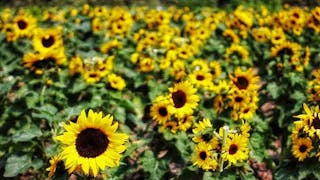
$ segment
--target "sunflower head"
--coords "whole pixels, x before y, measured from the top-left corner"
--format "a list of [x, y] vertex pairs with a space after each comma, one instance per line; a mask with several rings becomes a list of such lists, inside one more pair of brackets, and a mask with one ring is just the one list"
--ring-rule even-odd
[[83, 109], [78, 118], [76, 123], [70, 122], [70, 124], [64, 124], [65, 132], [61, 135], [56, 137], [56, 140], [60, 141], [63, 145], [63, 149], [60, 156], [65, 160], [65, 165], [69, 173], [74, 172], [79, 167], [86, 174], [97, 176], [99, 170], [103, 170], [107, 167], [114, 167], [118, 166], [121, 157], [121, 153], [126, 150], [127, 146], [125, 144], [128, 139], [128, 135], [121, 133], [117, 133], [118, 123], [113, 123], [113, 119], [111, 115], [103, 116], [102, 112], [96, 113], [89, 109], [88, 117]]

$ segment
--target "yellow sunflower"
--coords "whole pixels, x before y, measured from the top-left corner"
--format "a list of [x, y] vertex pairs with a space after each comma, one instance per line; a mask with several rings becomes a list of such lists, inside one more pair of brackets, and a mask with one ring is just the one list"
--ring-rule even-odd
[[203, 87], [205, 90], [210, 89], [213, 85], [212, 79], [212, 75], [208, 72], [203, 71], [199, 70], [195, 70], [190, 74], [188, 76], [191, 83], [195, 85], [195, 86], [199, 88], [199, 87]]
[[230, 29], [225, 29], [223, 32], [223, 36], [232, 40], [230, 41], [235, 44], [237, 44], [241, 41], [240, 40], [238, 36], [235, 32], [234, 30]]
[[193, 165], [196, 165], [201, 168], [205, 170], [215, 170], [217, 167], [218, 163], [217, 163], [215, 155], [212, 150], [212, 146], [208, 145], [204, 143], [198, 143], [194, 150], [194, 154], [192, 158]]
[[61, 155], [56, 155], [58, 156], [53, 156], [49, 161], [50, 165], [47, 169], [46, 167], [46, 171], [49, 171], [48, 178], [49, 176], [49, 180], [56, 172], [57, 170], [57, 173], [60, 173], [64, 171], [65, 170], [64, 163], [63, 163]]
[[70, 124], [64, 124], [63, 126], [66, 131], [61, 135], [54, 138], [63, 144], [63, 149], [60, 156], [65, 160], [65, 165], [69, 173], [71, 173], [79, 166], [86, 175], [98, 176], [99, 170], [103, 170], [107, 167], [114, 167], [118, 166], [121, 157], [121, 153], [125, 151], [127, 147], [124, 143], [128, 140], [128, 135], [123, 133], [117, 133], [118, 124], [117, 122], [113, 123], [113, 117], [109, 115], [103, 116], [102, 112], [97, 113], [89, 110], [88, 117], [83, 109], [78, 118], [76, 123], [70, 122]]
[[33, 34], [33, 30], [36, 26], [37, 21], [36, 20], [33, 16], [25, 14], [19, 14], [13, 19], [16, 32], [17, 33], [19, 37], [31, 37]]
[[83, 62], [80, 56], [74, 56], [76, 57], [72, 57], [69, 63], [69, 72], [71, 76], [72, 76], [78, 73], [79, 74], [81, 74], [83, 71]]
[[232, 62], [232, 60], [236, 60], [237, 59], [241, 61], [247, 61], [249, 57], [249, 51], [243, 46], [236, 44], [232, 44], [231, 46], [226, 49], [225, 57], [227, 61], [228, 62]]
[[311, 109], [305, 104], [303, 104], [304, 109], [306, 113], [307, 114], [301, 114], [293, 117], [298, 118], [303, 121], [306, 125], [304, 129], [304, 131], [308, 132], [308, 133], [310, 137], [314, 137], [316, 134], [319, 139], [320, 137], [320, 113], [319, 106], [316, 106]]
[[220, 77], [220, 76], [222, 72], [221, 66], [219, 62], [217, 61], [212, 61], [212, 63], [211, 61], [209, 65], [210, 69], [210, 74], [211, 74], [213, 79], [215, 79], [219, 77]]
[[124, 79], [120, 76], [116, 76], [118, 75], [111, 73], [113, 74], [109, 74], [108, 77], [108, 81], [110, 86], [115, 89], [120, 91], [124, 89], [126, 85], [126, 83]]
[[222, 149], [222, 156], [221, 156], [224, 161], [228, 161], [229, 163], [228, 165], [236, 164], [237, 162], [241, 162], [247, 159], [248, 159], [249, 155], [248, 156], [249, 151], [248, 146], [248, 138], [240, 134], [229, 134], [225, 144]]
[[303, 161], [309, 154], [309, 153], [313, 148], [312, 144], [312, 140], [309, 138], [298, 138], [294, 140], [293, 141], [292, 149], [291, 150], [294, 157], [298, 159], [298, 161]]
[[59, 48], [63, 46], [62, 35], [62, 28], [58, 27], [58, 28], [45, 29], [39, 28], [35, 30], [35, 34], [33, 37], [33, 46], [35, 51], [38, 51], [42, 53], [45, 53], [52, 50], [56, 48]]
[[239, 66], [235, 71], [234, 74], [234, 76], [230, 75], [229, 76], [233, 83], [232, 85], [233, 85], [232, 89], [244, 90], [255, 91], [259, 89], [259, 80], [260, 80], [259, 76], [256, 76], [253, 70], [250, 68], [243, 72]]
[[191, 115], [193, 113], [193, 109], [194, 109], [198, 106], [198, 102], [200, 99], [198, 95], [195, 93], [197, 93], [197, 89], [193, 87], [191, 83], [187, 81], [186, 81], [175, 84], [173, 88], [169, 88], [170, 96], [171, 96], [170, 101], [171, 106], [173, 106], [174, 112], [177, 118], [181, 118], [187, 115]]
[[172, 112], [172, 108], [169, 106], [170, 102], [168, 99], [164, 99], [160, 101], [155, 101], [151, 107], [150, 110], [150, 114], [153, 120], [157, 121], [159, 124], [163, 124], [170, 119]]

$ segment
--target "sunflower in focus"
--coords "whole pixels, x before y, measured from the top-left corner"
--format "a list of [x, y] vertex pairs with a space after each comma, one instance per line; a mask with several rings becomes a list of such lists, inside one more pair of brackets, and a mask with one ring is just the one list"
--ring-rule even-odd
[[236, 164], [237, 162], [241, 162], [247, 159], [248, 159], [248, 155], [249, 151], [248, 146], [248, 138], [240, 134], [229, 134], [225, 145], [222, 149], [222, 159], [229, 162], [229, 165]]
[[218, 164], [214, 154], [210, 145], [203, 143], [198, 143], [194, 150], [194, 154], [192, 158], [193, 165], [196, 165], [201, 168], [205, 170], [214, 170], [216, 169]]
[[153, 120], [157, 121], [159, 124], [163, 124], [169, 120], [171, 120], [170, 119], [172, 112], [172, 107], [169, 106], [170, 102], [169, 99], [166, 98], [162, 96], [159, 96], [152, 105], [150, 109], [150, 114]]
[[103, 116], [102, 112], [97, 113], [89, 110], [88, 117], [83, 109], [79, 116], [76, 123], [70, 122], [70, 124], [64, 124], [63, 126], [66, 131], [61, 135], [54, 138], [63, 144], [61, 155], [62, 159], [65, 160], [65, 165], [69, 173], [74, 172], [79, 166], [85, 175], [98, 176], [99, 170], [103, 170], [107, 167], [114, 167], [119, 166], [119, 162], [121, 158], [121, 154], [125, 151], [127, 147], [125, 143], [128, 139], [128, 135], [123, 133], [117, 133], [118, 124], [117, 122], [113, 123], [113, 117], [109, 115]]
[[200, 99], [198, 95], [196, 94], [197, 90], [197, 89], [193, 87], [191, 83], [187, 81], [186, 81], [175, 84], [173, 88], [169, 88], [170, 95], [171, 97], [170, 101], [170, 105], [173, 106], [174, 112], [177, 118], [181, 118], [187, 115], [191, 115], [193, 113], [193, 109], [194, 109], [198, 106], [198, 102]]

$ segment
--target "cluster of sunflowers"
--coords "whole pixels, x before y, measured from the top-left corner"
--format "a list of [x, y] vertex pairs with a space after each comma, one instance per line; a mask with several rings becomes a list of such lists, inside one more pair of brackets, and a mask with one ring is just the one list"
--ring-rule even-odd
[[292, 155], [300, 161], [304, 161], [307, 157], [313, 158], [312, 157], [318, 158], [320, 160], [319, 140], [320, 134], [320, 113], [319, 106], [315, 106], [310, 109], [305, 103], [303, 106], [306, 114], [301, 114], [294, 117], [300, 119], [296, 121], [295, 120], [291, 135], [292, 143]]
[[[314, 67], [313, 79], [309, 81], [306, 91], [310, 103], [318, 103], [320, 99], [320, 70], [312, 60], [314, 49], [308, 45], [308, 35], [303, 42], [298, 38], [306, 32], [317, 34], [320, 30], [320, 6], [309, 10], [297, 7], [288, 7], [278, 12], [271, 13], [264, 6], [256, 10], [240, 6], [230, 13], [210, 8], [202, 8], [198, 13], [186, 8], [151, 9], [144, 7], [133, 8], [96, 6], [86, 4], [79, 8], [53, 9], [45, 10], [39, 19], [26, 10], [3, 9], [0, 14], [0, 30], [8, 43], [19, 43], [21, 39], [33, 47], [33, 51], [24, 53], [22, 57], [22, 65], [37, 77], [48, 76], [47, 86], [53, 84], [50, 74], [57, 74], [64, 69], [68, 70], [70, 81], [84, 81], [88, 88], [103, 87], [132, 95], [140, 87], [136, 79], [144, 81], [155, 81], [166, 88], [153, 98], [143, 97], [150, 108], [145, 112], [157, 125], [161, 133], [170, 133], [174, 135], [184, 133], [188, 135], [192, 149], [188, 161], [205, 171], [222, 171], [235, 167], [242, 167], [249, 161], [252, 148], [250, 144], [251, 132], [256, 130], [250, 124], [257, 115], [260, 106], [267, 102], [261, 102], [260, 92], [265, 93], [266, 76], [279, 76], [280, 80], [283, 74], [291, 72], [308, 74]], [[62, 125], [66, 132], [54, 138], [62, 144], [62, 151], [50, 161], [51, 166], [47, 169], [51, 178], [57, 172], [63, 161], [63, 167], [70, 173], [96, 176], [107, 167], [118, 167], [124, 151], [129, 147], [125, 144], [130, 137], [123, 133], [116, 133], [119, 123], [113, 123], [113, 118], [90, 110], [87, 115], [83, 110], [75, 122]], [[320, 154], [317, 145], [320, 134], [319, 106], [310, 109], [304, 104], [305, 113], [294, 117], [301, 119], [295, 122], [292, 132], [292, 155], [301, 162], [307, 157], [320, 158]], [[272, 70], [265, 72], [265, 67], [272, 67]], [[150, 91], [156, 91], [157, 87], [153, 87]]]

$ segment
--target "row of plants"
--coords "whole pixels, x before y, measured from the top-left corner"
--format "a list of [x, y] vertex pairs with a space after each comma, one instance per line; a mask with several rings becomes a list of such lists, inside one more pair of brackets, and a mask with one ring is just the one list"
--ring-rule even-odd
[[87, 4], [80, 7], [50, 8], [44, 9], [30, 8], [14, 9], [6, 8], [0, 9], [0, 99], [1, 103], [0, 116], [0, 174], [5, 177], [64, 179], [68, 177], [114, 179], [167, 179], [171, 178], [186, 179], [198, 178], [209, 179], [273, 179], [320, 178], [319, 162], [320, 113], [319, 109], [320, 91], [319, 49], [320, 7], [308, 8], [285, 6], [278, 11], [270, 11], [264, 6], [254, 9], [249, 7], [239, 6], [231, 12], [207, 7], [196, 9], [171, 7], [156, 9], [145, 7], [119, 7], [91, 6]]

